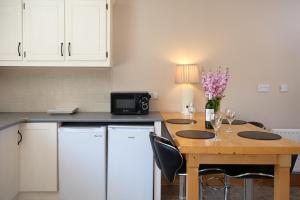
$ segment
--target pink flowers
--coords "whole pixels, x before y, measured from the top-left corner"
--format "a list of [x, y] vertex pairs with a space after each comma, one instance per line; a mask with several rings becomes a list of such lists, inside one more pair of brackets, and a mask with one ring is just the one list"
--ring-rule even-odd
[[202, 74], [202, 85], [206, 94], [211, 93], [213, 98], [220, 98], [224, 97], [224, 94], [223, 94], [226, 88], [229, 78], [229, 70], [227, 67], [226, 70], [223, 72], [220, 66], [216, 73], [214, 73], [210, 71], [206, 73], [204, 71]]

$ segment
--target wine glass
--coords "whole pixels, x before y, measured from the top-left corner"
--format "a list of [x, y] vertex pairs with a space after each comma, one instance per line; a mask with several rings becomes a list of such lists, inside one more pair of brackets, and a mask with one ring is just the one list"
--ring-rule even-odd
[[230, 109], [227, 108], [225, 111], [225, 116], [229, 123], [229, 128], [225, 131], [228, 132], [232, 132], [232, 128], [231, 130], [232, 123], [235, 119], [236, 115], [236, 113]]
[[216, 113], [212, 118], [210, 122], [211, 122], [211, 124], [213, 127], [215, 134], [214, 142], [215, 141], [220, 141], [220, 138], [218, 136], [218, 132], [221, 126], [222, 122], [223, 119], [221, 114], [220, 113]]

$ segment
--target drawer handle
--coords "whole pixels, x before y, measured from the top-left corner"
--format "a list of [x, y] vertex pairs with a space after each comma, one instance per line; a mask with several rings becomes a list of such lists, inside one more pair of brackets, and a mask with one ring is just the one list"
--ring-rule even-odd
[[130, 136], [127, 138], [131, 139], [135, 139], [135, 136]]

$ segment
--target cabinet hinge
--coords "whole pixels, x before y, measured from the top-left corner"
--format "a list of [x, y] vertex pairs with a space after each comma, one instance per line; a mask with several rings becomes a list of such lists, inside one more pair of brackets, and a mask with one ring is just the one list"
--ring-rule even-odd
[[106, 5], [106, 10], [108, 10], [108, 2]]
[[26, 6], [25, 1], [23, 4], [23, 8], [25, 11]]
[[106, 58], [108, 58], [108, 52], [106, 52]]

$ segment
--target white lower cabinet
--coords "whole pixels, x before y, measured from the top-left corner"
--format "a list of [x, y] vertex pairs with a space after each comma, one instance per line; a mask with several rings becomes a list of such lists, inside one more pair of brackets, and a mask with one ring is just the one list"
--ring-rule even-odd
[[154, 126], [126, 126], [90, 127], [60, 127], [58, 133], [58, 127], [57, 123], [24, 123], [0, 131], [0, 200], [112, 200], [153, 200], [154, 184], [153, 176], [154, 168], [153, 156], [149, 137], [149, 132], [154, 131]]
[[18, 127], [17, 125], [0, 131], [0, 200], [11, 200], [13, 199], [17, 196], [19, 188], [18, 180], [18, 175], [19, 153], [19, 147], [17, 143], [19, 139], [17, 132], [18, 132]]
[[108, 126], [108, 171], [107, 194], [107, 200], [153, 200], [153, 175], [154, 167], [153, 155], [149, 138], [149, 132], [154, 131], [154, 128], [150, 126]]
[[23, 137], [23, 139], [20, 145], [20, 192], [36, 192], [57, 191], [57, 184], [58, 186], [57, 177], [57, 123], [25, 123], [20, 126], [20, 131]]

